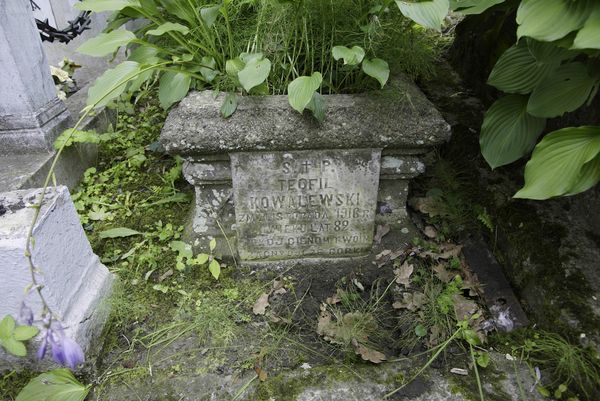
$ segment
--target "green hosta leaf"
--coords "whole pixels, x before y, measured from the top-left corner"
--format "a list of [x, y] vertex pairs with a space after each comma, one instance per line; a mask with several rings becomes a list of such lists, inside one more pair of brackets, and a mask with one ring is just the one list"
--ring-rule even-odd
[[178, 23], [167, 22], [162, 24], [155, 29], [147, 31], [147, 34], [155, 36], [160, 36], [165, 33], [174, 31], [182, 33], [184, 35], [188, 35], [186, 34], [190, 32], [188, 27]]
[[363, 72], [368, 75], [376, 79], [380, 84], [383, 89], [389, 77], [390, 72], [389, 67], [387, 62], [383, 60], [378, 58], [368, 59], [363, 60], [362, 67]]
[[520, 42], [505, 51], [495, 65], [488, 79], [488, 83], [505, 92], [510, 93], [526, 94], [531, 92], [539, 82], [547, 76], [549, 72], [556, 68], [560, 62], [560, 59], [554, 60], [550, 63], [539, 62], [530, 51], [526, 40], [521, 40]]
[[85, 386], [78, 381], [68, 369], [57, 369], [38, 376], [30, 381], [17, 396], [16, 401], [83, 401], [89, 393], [90, 386]]
[[545, 119], [535, 117], [528, 114], [526, 110], [527, 106], [527, 97], [519, 95], [508, 95], [496, 101], [486, 113], [481, 129], [480, 144], [482, 153], [485, 159], [492, 168], [508, 164], [522, 157], [533, 149], [538, 138], [545, 126]]
[[588, 162], [584, 164], [580, 172], [580, 175], [575, 185], [570, 188], [568, 195], [576, 194], [587, 190], [595, 186], [600, 180], [600, 152], [595, 158]]
[[120, 29], [107, 33], [102, 33], [95, 37], [88, 40], [78, 47], [76, 51], [83, 54], [99, 57], [114, 53], [118, 48], [127, 44], [137, 37], [134, 33], [124, 29]]
[[557, 64], [567, 59], [575, 57], [577, 53], [568, 50], [558, 45], [557, 42], [543, 42], [530, 38], [526, 38], [527, 46], [530, 52], [537, 62], [551, 64]]
[[9, 338], [11, 337], [14, 329], [16, 325], [14, 318], [10, 315], [6, 315], [0, 322], [0, 339]]
[[335, 60], [344, 59], [344, 65], [356, 65], [360, 64], [366, 54], [363, 48], [358, 46], [354, 46], [351, 48], [344, 46], [335, 46], [332, 50], [332, 55]]
[[94, 84], [88, 91], [87, 105], [97, 108], [104, 106], [114, 99], [120, 96], [125, 90], [128, 82], [137, 76], [140, 70], [140, 64], [132, 61], [125, 61], [114, 68], [106, 71], [94, 82]]
[[572, 48], [577, 49], [600, 49], [600, 6], [596, 6], [595, 10], [591, 13], [575, 38]]
[[70, 146], [74, 143], [100, 143], [100, 136], [96, 132], [92, 131], [84, 131], [69, 129], [67, 129], [60, 134], [52, 145], [57, 150], [61, 148]]
[[124, 227], [115, 228], [103, 231], [99, 233], [99, 237], [102, 239], [108, 238], [112, 238], [127, 237], [135, 235], [142, 235], [142, 233], [138, 231]]
[[558, 67], [536, 86], [531, 95], [527, 107], [527, 111], [534, 116], [550, 118], [560, 116], [566, 112], [570, 112], [575, 110], [584, 104], [588, 99], [592, 91], [596, 81], [588, 75], [588, 70], [586, 65], [580, 62], [571, 62]]
[[591, 0], [522, 0], [518, 9], [516, 20], [519, 25], [517, 32], [518, 37], [528, 36], [543, 41], [553, 41], [562, 38], [569, 33], [582, 27], [590, 12]]
[[314, 92], [311, 100], [306, 108], [310, 110], [315, 118], [320, 122], [323, 122], [325, 118], [325, 112], [326, 106], [324, 97], [318, 92]]
[[[566, 128], [547, 134], [536, 147], [530, 160], [527, 164], [525, 170], [525, 186], [513, 196], [517, 198], [542, 199], [574, 193], [578, 189], [589, 187], [592, 175], [597, 177], [598, 171], [588, 171], [598, 167], [595, 159], [600, 152], [600, 126], [584, 126]], [[595, 162], [584, 170], [584, 166], [591, 161]]]
[[209, 56], [204, 56], [201, 60], [202, 67], [200, 67], [200, 72], [201, 74], [207, 82], [212, 82], [219, 72], [216, 68], [216, 62], [214, 58]]
[[166, 71], [161, 77], [159, 83], [159, 99], [161, 106], [166, 110], [173, 104], [179, 101], [185, 97], [189, 90], [191, 82], [191, 78], [188, 74], [170, 71]]
[[196, 14], [194, 10], [192, 2], [177, 0], [159, 0], [163, 7], [170, 13], [188, 22], [192, 27], [196, 21]]
[[209, 266], [209, 270], [213, 276], [214, 278], [218, 280], [219, 277], [221, 272], [221, 267], [219, 262], [213, 259], [210, 263]]
[[140, 64], [154, 64], [158, 63], [160, 59], [158, 56], [158, 49], [150, 46], [142, 45], [132, 51], [128, 58], [128, 60], [136, 62]]
[[237, 95], [234, 93], [227, 93], [223, 102], [220, 109], [221, 114], [224, 118], [228, 118], [234, 113], [237, 108], [238, 103], [237, 102]]
[[12, 337], [4, 338], [0, 339], [0, 345], [9, 353], [15, 356], [22, 357], [27, 356], [27, 350], [24, 344]]
[[442, 23], [449, 10], [449, 0], [435, 0], [419, 2], [408, 2], [397, 0], [395, 0], [403, 15], [417, 23], [423, 26], [440, 32], [441, 30]]
[[238, 79], [243, 88], [248, 92], [253, 88], [265, 82], [271, 70], [271, 63], [268, 59], [260, 57], [262, 58], [253, 58], [248, 61], [243, 69], [238, 72]]
[[452, 10], [459, 12], [465, 15], [474, 14], [480, 14], [489, 8], [497, 4], [503, 3], [506, 0], [450, 0], [450, 6]]
[[244, 68], [245, 64], [241, 59], [237, 58], [229, 60], [226, 61], [226, 72], [228, 75], [237, 79], [238, 73]]
[[322, 75], [318, 72], [314, 72], [310, 77], [306, 76], [302, 76], [297, 78], [288, 85], [288, 100], [293, 109], [301, 113], [302, 113], [312, 99], [313, 97], [313, 93], [321, 86], [322, 80]]
[[121, 10], [126, 7], [140, 7], [139, 1], [135, 0], [84, 0], [84, 1], [75, 3], [73, 7], [79, 10], [98, 12], [109, 11], [117, 11]]
[[216, 6], [207, 7], [203, 8], [200, 10], [201, 18], [207, 27], [212, 27], [220, 13], [221, 5], [214, 5]]
[[23, 325], [25, 326], [18, 326], [14, 329], [13, 334], [14, 339], [18, 341], [25, 341], [29, 340], [34, 337], [39, 333], [39, 329], [36, 327]]

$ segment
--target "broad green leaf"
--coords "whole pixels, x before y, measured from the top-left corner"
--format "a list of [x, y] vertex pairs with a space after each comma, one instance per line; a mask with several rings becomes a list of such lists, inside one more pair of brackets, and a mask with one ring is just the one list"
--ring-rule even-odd
[[10, 315], [6, 315], [0, 322], [0, 339], [6, 338], [10, 338], [16, 325], [14, 318]]
[[578, 54], [558, 45], [561, 40], [554, 42], [548, 42], [538, 41], [532, 38], [526, 38], [527, 46], [530, 52], [537, 62], [542, 63], [556, 64], [568, 59], [574, 57]]
[[23, 357], [27, 356], [27, 350], [24, 344], [12, 337], [7, 338], [1, 338], [0, 343], [8, 353], [19, 357]]
[[212, 238], [214, 239], [211, 239], [209, 243], [209, 247], [211, 251], [214, 251], [216, 247], [216, 239]]
[[224, 118], [228, 118], [234, 113], [237, 108], [237, 95], [234, 93], [227, 93], [223, 102], [220, 109], [221, 114]]
[[537, 139], [545, 127], [545, 119], [532, 116], [527, 113], [527, 97], [520, 95], [507, 95], [494, 103], [486, 113], [481, 129], [480, 142], [482, 154], [489, 165], [494, 168], [511, 163], [520, 158], [532, 150], [536, 143]]
[[124, 227], [115, 228], [103, 231], [99, 233], [99, 237], [103, 239], [108, 238], [114, 238], [127, 237], [135, 235], [142, 235], [142, 233], [138, 231]]
[[575, 185], [571, 187], [567, 195], [571, 195], [579, 193], [587, 190], [595, 186], [600, 180], [600, 152], [595, 158], [588, 162], [584, 164], [580, 172], [580, 174]]
[[221, 5], [214, 5], [216, 6], [205, 7], [200, 10], [201, 18], [207, 27], [212, 27], [220, 13]]
[[236, 59], [227, 60], [226, 63], [226, 73], [231, 76], [237, 78], [239, 71], [240, 71], [244, 68], [245, 64], [243, 61], [238, 58], [234, 58]]
[[322, 75], [318, 72], [314, 72], [310, 77], [304, 76], [299, 77], [292, 81], [288, 86], [288, 100], [291, 106], [298, 112], [302, 113], [313, 97], [313, 93], [321, 86], [322, 80]]
[[427, 330], [422, 324], [418, 324], [415, 328], [415, 333], [417, 337], [423, 337], [427, 335]]
[[577, 49], [600, 49], [600, 6], [596, 6], [595, 10], [591, 13], [575, 38], [572, 48]]
[[202, 67], [200, 67], [200, 72], [201, 74], [207, 82], [212, 82], [219, 73], [216, 66], [216, 62], [214, 58], [209, 56], [204, 56], [201, 60]]
[[377, 58], [372, 59], [364, 59], [362, 65], [362, 69], [364, 73], [376, 79], [380, 84], [383, 89], [389, 77], [390, 72], [388, 63], [384, 60]]
[[495, 65], [488, 79], [488, 83], [505, 92], [510, 93], [526, 94], [531, 92], [539, 82], [543, 79], [554, 69], [559, 65], [560, 59], [554, 61], [550, 63], [539, 62], [534, 56], [530, 50], [526, 40], [521, 40], [520, 42], [505, 51]]
[[186, 34], [190, 32], [188, 27], [178, 23], [168, 22], [162, 24], [155, 29], [147, 31], [147, 34], [155, 36], [160, 36], [168, 32], [172, 32], [174, 31], [182, 33], [184, 35], [188, 35]]
[[306, 108], [310, 110], [315, 118], [320, 122], [323, 122], [325, 118], [325, 100], [323, 96], [318, 92], [314, 92], [311, 100]]
[[181, 241], [171, 241], [169, 245], [172, 250], [178, 253], [180, 257], [191, 259], [193, 257], [193, 253], [191, 245], [185, 242]]
[[399, 0], [395, 0], [396, 3], [404, 16], [425, 27], [441, 32], [442, 23], [449, 10], [449, 0], [435, 0], [419, 2], [407, 2]]
[[479, 352], [476, 359], [477, 364], [483, 368], [485, 368], [488, 366], [489, 366], [490, 361], [490, 357], [488, 352]]
[[139, 1], [135, 0], [85, 0], [76, 3], [72, 6], [79, 10], [98, 12], [109, 11], [117, 11], [121, 10], [126, 7], [140, 7]]
[[124, 29], [120, 29], [107, 33], [102, 33], [95, 37], [88, 40], [78, 47], [76, 51], [83, 54], [99, 57], [114, 53], [118, 48], [127, 44], [137, 37], [134, 33]]
[[245, 66], [242, 70], [238, 72], [238, 79], [243, 88], [248, 92], [253, 88], [263, 83], [267, 79], [271, 69], [271, 62], [265, 58], [252, 58]]
[[60, 134], [57, 138], [53, 144], [54, 149], [58, 150], [64, 146], [65, 147], [71, 146], [74, 143], [99, 143], [100, 139], [99, 135], [93, 131], [84, 131], [69, 129], [67, 129]]
[[18, 326], [14, 329], [13, 334], [14, 339], [18, 341], [24, 341], [29, 340], [34, 337], [39, 333], [39, 329], [36, 327], [23, 325], [25, 326]]
[[125, 90], [128, 82], [137, 76], [140, 70], [140, 64], [132, 61], [125, 61], [116, 67], [105, 71], [94, 83], [94, 84], [88, 91], [87, 105], [97, 108], [105, 106], [112, 100], [120, 96]]
[[[545, 136], [536, 147], [525, 169], [525, 186], [515, 194], [514, 198], [544, 199], [573, 193], [575, 189], [579, 189], [587, 187], [590, 181], [590, 172], [582, 170], [585, 164], [595, 159], [600, 152], [600, 126], [567, 127], [556, 131]], [[589, 168], [595, 168], [596, 161]], [[579, 181], [584, 181], [584, 185]]]
[[202, 265], [208, 262], [210, 255], [203, 253], [196, 255], [196, 259], [195, 259], [197, 264]]
[[213, 259], [210, 263], [209, 266], [209, 270], [213, 276], [214, 278], [218, 280], [219, 277], [221, 272], [221, 267], [219, 262]]
[[595, 82], [593, 78], [588, 75], [588, 70], [586, 65], [580, 62], [571, 62], [560, 66], [545, 77], [535, 88], [530, 96], [527, 111], [534, 116], [551, 118], [559, 116], [567, 112], [571, 112], [582, 106], [588, 99], [593, 89]]
[[140, 64], [155, 64], [159, 62], [158, 51], [155, 47], [145, 45], [141, 45], [132, 51], [128, 58], [128, 60], [136, 62]]
[[489, 8], [497, 4], [503, 3], [506, 0], [454, 0], [450, 2], [450, 6], [452, 10], [456, 11], [465, 15], [474, 14], [480, 14]]
[[260, 59], [264, 57], [263, 53], [259, 52], [256, 53], [242, 52], [239, 57], [240, 60], [245, 64], [253, 60]]
[[182, 19], [186, 21], [192, 26], [196, 23], [196, 14], [193, 7], [193, 2], [189, 1], [173, 0], [159, 0], [162, 5], [169, 13], [173, 14]]
[[31, 380], [18, 395], [15, 401], [84, 401], [90, 390], [90, 386], [85, 386], [78, 381], [68, 369], [57, 369], [38, 376]]
[[185, 97], [189, 90], [191, 82], [191, 77], [186, 74], [177, 72], [167, 71], [161, 76], [159, 83], [159, 99], [161, 106], [166, 110], [173, 104], [179, 101]]
[[592, 0], [522, 0], [519, 6], [517, 13], [516, 20], [519, 25], [517, 32], [518, 37], [528, 36], [541, 41], [553, 41], [562, 38], [570, 32], [580, 29], [583, 25], [591, 9]]
[[358, 46], [354, 46], [351, 48], [344, 46], [334, 46], [332, 50], [332, 55], [335, 60], [344, 59], [344, 65], [357, 65], [361, 63], [365, 55], [365, 52], [363, 48]]

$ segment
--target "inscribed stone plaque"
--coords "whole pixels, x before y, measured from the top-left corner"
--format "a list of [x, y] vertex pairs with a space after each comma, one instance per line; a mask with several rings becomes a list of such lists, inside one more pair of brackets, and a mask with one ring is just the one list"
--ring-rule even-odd
[[329, 150], [237, 153], [231, 155], [233, 185], [239, 255], [244, 260], [275, 260], [314, 257], [344, 257], [361, 255], [369, 251], [372, 244], [380, 168], [380, 151], [371, 149], [354, 149], [350, 150]]

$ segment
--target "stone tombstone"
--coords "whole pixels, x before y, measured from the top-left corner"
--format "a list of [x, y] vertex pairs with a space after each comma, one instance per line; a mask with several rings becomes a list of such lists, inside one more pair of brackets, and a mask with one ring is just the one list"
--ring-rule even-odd
[[[33, 231], [34, 243], [31, 251], [34, 264], [40, 271], [37, 275], [38, 283], [43, 286], [42, 292], [47, 302], [62, 323], [67, 335], [79, 343], [87, 354], [93, 353], [109, 311], [108, 299], [115, 279], [94, 253], [83, 230], [68, 190], [65, 186], [48, 189]], [[37, 188], [0, 193], [0, 278], [0, 320], [7, 314], [18, 318], [21, 301], [25, 301], [39, 319], [42, 305], [34, 291], [24, 292], [31, 282], [28, 260], [25, 256], [27, 236], [35, 211], [34, 206], [39, 199], [42, 189]], [[36, 369], [44, 368], [45, 364], [38, 364], [30, 351], [28, 360], [16, 359], [6, 354], [0, 347], [0, 371], [12, 366], [23, 365]], [[40, 341], [39, 335], [34, 341]]]
[[184, 158], [183, 175], [195, 187], [195, 202], [185, 235], [197, 250], [206, 248], [210, 239], [217, 238], [217, 254], [238, 256], [243, 264], [253, 265], [328, 258], [349, 258], [363, 256], [370, 252], [375, 224], [387, 224], [408, 235], [411, 226], [406, 211], [406, 201], [410, 179], [424, 172], [423, 154], [449, 139], [450, 127], [415, 85], [403, 77], [397, 77], [383, 90], [353, 95], [326, 95], [327, 113], [322, 123], [307, 115], [301, 115], [289, 107], [287, 96], [247, 96], [239, 98], [237, 111], [228, 119], [221, 118], [219, 110], [225, 94], [214, 97], [213, 91], [192, 92], [169, 114], [159, 139], [167, 152]]
[[369, 149], [237, 153], [231, 154], [232, 174], [239, 256], [244, 260], [285, 259], [290, 258], [352, 256], [363, 254], [369, 251], [372, 244], [380, 165], [380, 151]]

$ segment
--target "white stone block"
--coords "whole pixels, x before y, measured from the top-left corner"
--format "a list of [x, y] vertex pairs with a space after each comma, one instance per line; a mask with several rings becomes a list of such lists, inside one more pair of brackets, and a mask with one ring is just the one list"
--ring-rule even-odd
[[[40, 272], [37, 276], [38, 282], [43, 285], [42, 293], [53, 311], [59, 317], [69, 336], [79, 343], [86, 353], [91, 350], [94, 340], [100, 335], [109, 310], [107, 301], [112, 287], [113, 277], [93, 252], [84, 232], [67, 188], [63, 186], [48, 190], [41, 209], [39, 218], [33, 232], [35, 241], [32, 251], [33, 262]], [[38, 320], [41, 309], [41, 303], [35, 291], [25, 294], [24, 289], [32, 282], [28, 263], [25, 253], [27, 234], [35, 212], [34, 205], [41, 194], [41, 189], [30, 189], [0, 193], [0, 318], [8, 314], [18, 317], [20, 304], [23, 300], [32, 308]], [[0, 349], [0, 371], [7, 362], [14, 363], [15, 359], [8, 356]]]

